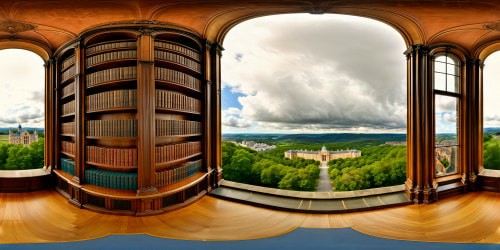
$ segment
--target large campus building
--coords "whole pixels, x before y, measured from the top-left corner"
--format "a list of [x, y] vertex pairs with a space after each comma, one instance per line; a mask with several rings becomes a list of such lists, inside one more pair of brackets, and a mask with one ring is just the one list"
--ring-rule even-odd
[[[69, 242], [96, 239], [94, 247], [110, 234], [147, 234], [163, 238], [206, 241], [269, 239], [288, 233], [311, 232], [310, 249], [319, 241], [336, 244], [321, 231], [311, 231], [305, 228], [349, 228], [371, 236], [409, 241], [495, 243], [500, 242], [500, 170], [483, 169], [483, 72], [485, 59], [500, 49], [500, 5], [498, 0], [303, 0], [299, 1], [255, 0], [90, 0], [86, 1], [66, 0], [1, 0], [0, 5], [0, 49], [26, 49], [39, 55], [45, 63], [45, 170], [25, 177], [0, 171], [0, 189], [23, 194], [0, 193], [0, 243]], [[404, 206], [388, 208], [394, 191], [390, 188], [367, 191], [355, 191], [343, 195], [388, 193], [385, 199], [367, 195], [353, 201], [336, 200], [331, 208], [352, 209], [350, 214], [328, 214], [292, 213], [267, 209], [278, 203], [301, 209], [324, 208], [326, 198], [309, 196], [297, 201], [254, 192], [245, 196], [244, 205], [207, 195], [223, 188], [222, 143], [222, 55], [225, 36], [237, 25], [252, 18], [290, 13], [337, 14], [364, 17], [385, 23], [404, 38], [406, 60], [400, 63], [407, 68], [406, 81], [407, 119], [407, 154], [405, 183], [397, 188], [406, 198]], [[436, 141], [436, 110], [440, 99], [452, 100], [457, 119], [456, 144], [439, 146]], [[436, 151], [438, 147], [456, 148], [455, 167], [450, 173], [436, 166]], [[346, 58], [356, 52], [367, 56], [367, 64], [354, 69], [374, 74], [366, 65], [386, 62], [384, 57], [375, 58], [369, 53], [380, 48], [364, 48], [365, 41], [356, 39], [362, 49], [345, 52]], [[127, 241], [115, 240], [96, 248], [128, 248]], [[358, 243], [358, 248], [383, 247], [386, 244], [370, 245], [364, 236]], [[270, 196], [264, 208], [246, 205]], [[358, 213], [360, 207], [383, 206], [379, 210]], [[354, 23], [345, 22], [353, 32], [360, 32]], [[31, 192], [38, 187], [51, 188], [40, 192]], [[310, 37], [309, 31], [300, 36]], [[229, 194], [241, 193], [233, 190]]]
[[23, 131], [21, 124], [19, 124], [17, 132], [12, 132], [12, 130], [9, 130], [9, 144], [20, 144], [26, 146], [30, 145], [30, 144], [38, 141], [38, 132], [35, 130], [31, 135], [27, 130]]
[[348, 150], [329, 151], [324, 145], [320, 151], [296, 150], [289, 150], [284, 153], [284, 157], [291, 159], [298, 158], [310, 159], [322, 162], [326, 162], [332, 160], [344, 158], [353, 158], [361, 156], [361, 151], [355, 150], [356, 149]]

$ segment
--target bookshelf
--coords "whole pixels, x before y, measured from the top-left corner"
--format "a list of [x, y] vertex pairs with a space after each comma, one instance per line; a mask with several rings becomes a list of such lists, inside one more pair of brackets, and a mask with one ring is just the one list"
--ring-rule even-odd
[[58, 182], [58, 190], [76, 205], [90, 209], [107, 213], [145, 215], [168, 211], [195, 201], [208, 191], [210, 172], [205, 166], [203, 121], [204, 91], [202, 84], [202, 42], [196, 35], [159, 29], [155, 35], [142, 32], [140, 27], [84, 33], [77, 43], [59, 52], [58, 97], [56, 105], [59, 114], [56, 122], [59, 126], [58, 151], [59, 165], [55, 172]]

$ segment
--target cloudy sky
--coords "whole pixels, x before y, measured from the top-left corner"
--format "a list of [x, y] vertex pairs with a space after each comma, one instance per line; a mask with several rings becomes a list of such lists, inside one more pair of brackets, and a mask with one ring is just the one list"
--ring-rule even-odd
[[17, 128], [19, 123], [24, 127], [33, 127], [44, 128], [44, 84], [45, 74], [43, 65], [44, 63], [40, 56], [26, 50], [10, 49], [0, 50], [0, 127], [8, 127]]
[[500, 52], [496, 52], [486, 58], [485, 62], [483, 79], [484, 83], [483, 87], [484, 107], [484, 128], [493, 127], [500, 127], [500, 61]]
[[238, 25], [229, 32], [223, 44], [222, 71], [223, 91], [222, 95], [223, 117], [223, 133], [251, 132], [264, 133], [280, 132], [289, 133], [358, 132], [406, 132], [406, 60], [403, 54], [406, 47], [404, 41], [398, 32], [383, 23], [364, 18], [339, 15], [321, 15], [297, 14], [295, 15], [277, 15], [250, 20]]

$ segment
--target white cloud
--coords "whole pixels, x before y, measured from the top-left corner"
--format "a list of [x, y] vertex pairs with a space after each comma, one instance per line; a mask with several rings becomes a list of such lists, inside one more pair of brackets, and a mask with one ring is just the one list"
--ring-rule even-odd
[[235, 27], [227, 36], [224, 44], [225, 50], [222, 63], [223, 82], [246, 96], [238, 98], [243, 107], [240, 114], [242, 118], [258, 123], [264, 132], [277, 126], [271, 124], [278, 124], [279, 130], [294, 129], [312, 132], [319, 129], [331, 131], [377, 131], [389, 129], [404, 131], [406, 127], [406, 62], [402, 53], [405, 49], [404, 41], [398, 33], [387, 25], [363, 18], [329, 15], [318, 16], [306, 15], [284, 15], [261, 18], [245, 22]]
[[484, 127], [500, 127], [500, 109], [497, 107], [500, 107], [500, 75], [498, 69], [500, 69], [500, 50], [490, 55], [485, 61], [484, 71], [483, 76], [484, 82], [483, 86], [484, 108]]
[[43, 60], [37, 55], [29, 51], [14, 49], [0, 50], [0, 127], [17, 127], [17, 123], [22, 123], [23, 127], [44, 127], [44, 93], [45, 71], [43, 65]]

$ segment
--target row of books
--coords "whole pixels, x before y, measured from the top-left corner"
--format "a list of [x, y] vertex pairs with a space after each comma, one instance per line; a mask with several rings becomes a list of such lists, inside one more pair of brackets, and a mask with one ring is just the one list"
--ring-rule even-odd
[[160, 120], [156, 119], [156, 136], [165, 136], [188, 135], [201, 134], [201, 123], [196, 121], [182, 120]]
[[99, 64], [103, 62], [116, 60], [125, 59], [132, 59], [137, 58], [137, 50], [133, 50], [113, 51], [99, 54], [86, 58], [86, 66], [87, 68], [97, 64]]
[[190, 142], [174, 144], [159, 146], [155, 147], [155, 163], [160, 163], [172, 161], [179, 159], [185, 158], [198, 153], [201, 153], [201, 142], [196, 141], [194, 142]]
[[133, 89], [127, 89], [123, 90], [119, 90], [109, 91], [99, 93], [92, 95], [86, 97], [86, 110], [88, 111], [108, 109], [114, 108], [131, 107], [137, 107], [137, 90]]
[[69, 68], [62, 72], [61, 77], [61, 82], [64, 82], [73, 77], [76, 73], [76, 69], [74, 65], [70, 67]]
[[167, 41], [155, 41], [154, 44], [155, 47], [158, 48], [166, 49], [178, 52], [186, 55], [194, 59], [199, 61], [200, 59], [200, 53], [183, 45], [182, 45]]
[[105, 82], [112, 81], [128, 79], [135, 79], [137, 76], [137, 66], [130, 66], [126, 67], [113, 68], [99, 71], [86, 75], [86, 88], [91, 87]]
[[74, 135], [75, 133], [75, 122], [69, 122], [65, 123], [61, 123], [61, 133], [63, 134], [70, 135]]
[[73, 55], [69, 57], [62, 62], [61, 67], [63, 69], [65, 69], [70, 66], [75, 64], [75, 56]]
[[74, 155], [75, 155], [75, 143], [66, 141], [61, 141], [61, 151], [62, 151], [69, 154]]
[[187, 178], [201, 171], [202, 163], [201, 159], [196, 161], [192, 161], [183, 163], [178, 167], [173, 169], [169, 169], [161, 172], [157, 172], [155, 177], [156, 181], [156, 186], [162, 186], [169, 185]]
[[118, 42], [111, 42], [103, 43], [86, 48], [86, 51], [87, 55], [107, 50], [117, 49], [124, 48], [131, 48], [136, 47], [136, 41], [122, 41]]
[[159, 67], [155, 67], [155, 79], [160, 80], [162, 80], [174, 83], [199, 91], [201, 90], [201, 84], [200, 80], [194, 77], [184, 73], [177, 71], [169, 69]]
[[195, 98], [190, 97], [178, 92], [163, 90], [158, 90], [157, 88], [156, 93], [156, 107], [161, 108], [173, 109], [197, 113], [201, 113], [201, 101]]
[[91, 120], [87, 121], [86, 135], [92, 137], [137, 137], [137, 120], [133, 119], [129, 119], [127, 120]]
[[75, 175], [75, 164], [73, 160], [71, 159], [65, 158], [61, 158], [61, 170], [72, 175]]
[[75, 90], [75, 82], [73, 82], [67, 85], [68, 86], [63, 87], [61, 91], [62, 97], [69, 96], [67, 95], [74, 94]]
[[73, 101], [75, 100], [71, 101], [62, 105], [62, 115], [66, 115], [75, 113], [75, 101]]
[[199, 73], [200, 71], [201, 73], [201, 68], [200, 63], [194, 60], [184, 56], [177, 54], [169, 52], [157, 50], [155, 50], [154, 53], [155, 59], [164, 60], [176, 63], [185, 66], [194, 70]]
[[88, 162], [100, 164], [116, 166], [125, 167], [137, 167], [137, 148], [114, 148], [108, 147], [90, 146], [86, 146], [86, 158]]
[[137, 190], [137, 173], [133, 173], [117, 172], [103, 170], [95, 169], [90, 168], [85, 170], [85, 182], [88, 184], [114, 189], [129, 190]]

